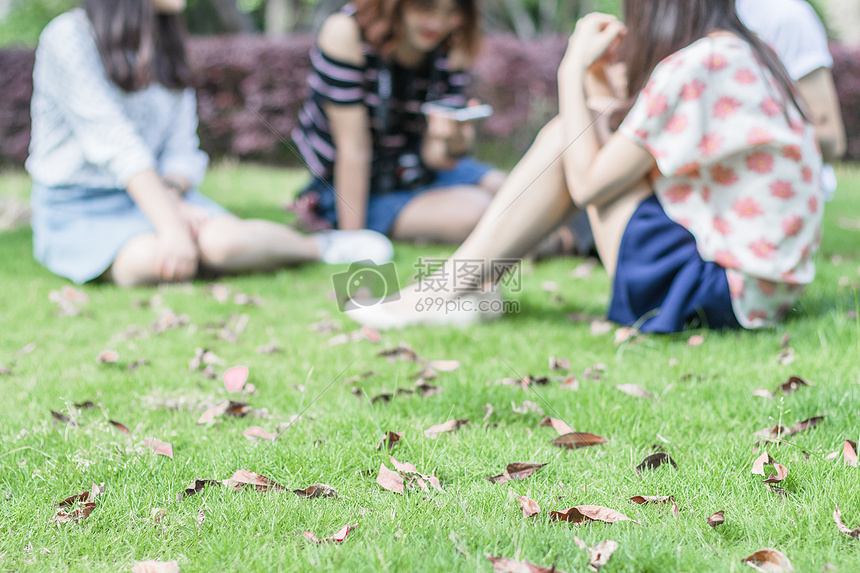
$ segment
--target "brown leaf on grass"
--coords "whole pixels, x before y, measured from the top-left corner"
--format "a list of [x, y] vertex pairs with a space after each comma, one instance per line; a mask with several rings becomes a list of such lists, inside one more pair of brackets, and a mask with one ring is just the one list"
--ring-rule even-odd
[[224, 285], [219, 283], [213, 283], [208, 285], [208, 289], [211, 294], [216, 301], [220, 303], [225, 303], [229, 300], [230, 296], [230, 292], [228, 288]]
[[533, 564], [525, 560], [519, 561], [514, 559], [491, 556], [488, 552], [484, 556], [493, 563], [493, 571], [496, 573], [566, 573], [553, 567], [544, 567]]
[[230, 416], [239, 417], [243, 417], [252, 411], [252, 407], [248, 404], [244, 402], [229, 401], [229, 403], [226, 409], [225, 414]]
[[540, 508], [538, 504], [533, 500], [527, 497], [518, 495], [517, 494], [517, 498], [524, 517], [532, 517], [540, 513]]
[[90, 409], [95, 407], [94, 403], [91, 401], [84, 401], [86, 402], [74, 403], [75, 407], [79, 409]]
[[513, 462], [507, 465], [503, 474], [488, 477], [487, 479], [493, 483], [501, 484], [511, 480], [522, 480], [527, 478], [538, 470], [546, 465], [546, 463]]
[[857, 443], [850, 440], [845, 440], [843, 447], [843, 461], [845, 465], [853, 467], [859, 466], [858, 465]]
[[764, 451], [754, 462], [751, 471], [752, 474], [760, 475], [764, 477], [765, 475], [764, 470], [764, 466], [769, 464], [773, 464], [774, 462], [773, 458], [769, 455], [767, 451]]
[[443, 423], [432, 426], [424, 431], [425, 436], [431, 439], [436, 439], [439, 434], [458, 430], [462, 426], [468, 423], [469, 419], [453, 419]]
[[51, 412], [53, 419], [57, 421], [62, 423], [72, 425], [70, 426], [76, 427], [77, 423], [67, 416], [63, 414], [53, 410]]
[[569, 359], [565, 358], [558, 358], [551, 356], [549, 359], [549, 366], [550, 370], [563, 370], [565, 371], [570, 370], [570, 363]]
[[171, 311], [166, 311], [150, 326], [154, 333], [161, 333], [167, 330], [175, 329], [188, 324], [190, 320], [187, 315], [177, 315]]
[[62, 509], [58, 509], [57, 513], [50, 519], [51, 522], [60, 523], [74, 522], [76, 523], [85, 519], [88, 518], [95, 508], [96, 506], [95, 502], [84, 502], [70, 512], [68, 512]]
[[677, 469], [677, 465], [673, 459], [669, 455], [664, 452], [657, 452], [659, 453], [652, 454], [646, 457], [640, 464], [636, 466], [635, 471], [637, 475], [646, 470], [653, 470], [665, 464], [669, 464], [673, 467]]
[[382, 439], [377, 449], [382, 449], [383, 446], [390, 450], [403, 436], [405, 432], [394, 432], [388, 431]]
[[756, 552], [752, 555], [742, 560], [743, 563], [746, 563], [758, 571], [770, 573], [793, 573], [795, 570], [787, 557], [780, 552], [774, 549], [764, 549]]
[[190, 497], [202, 491], [206, 486], [218, 486], [222, 485], [222, 482], [212, 479], [207, 479], [196, 479], [189, 484], [183, 491], [178, 493], [176, 497], [177, 501], [180, 501], [185, 498]]
[[247, 380], [249, 373], [249, 369], [245, 366], [234, 366], [226, 370], [223, 375], [224, 386], [228, 393], [240, 392]]
[[619, 345], [634, 339], [640, 334], [638, 330], [634, 328], [628, 327], [621, 327], [616, 329], [614, 334], [615, 344]]
[[795, 360], [795, 352], [793, 348], [787, 347], [780, 350], [777, 356], [777, 361], [781, 364], [785, 366], [792, 364]]
[[671, 502], [674, 503], [674, 496], [671, 495], [667, 496], [644, 496], [638, 495], [630, 498], [631, 502], [641, 505], [654, 504], [663, 504]]
[[180, 569], [177, 561], [160, 562], [160, 561], [149, 560], [149, 561], [136, 562], [132, 568], [130, 573], [179, 573]]
[[539, 426], [553, 427], [557, 431], [559, 435], [563, 435], [572, 433], [576, 433], [567, 423], [562, 420], [558, 420], [550, 417], [544, 417], [539, 424]]
[[607, 440], [597, 435], [583, 432], [574, 432], [559, 436], [551, 442], [554, 445], [566, 449], [576, 449], [599, 445], [607, 442]]
[[357, 524], [345, 526], [337, 532], [331, 536], [323, 539], [319, 539], [312, 533], [307, 531], [303, 532], [303, 536], [310, 541], [317, 543], [331, 542], [335, 542], [339, 543], [344, 541], [350, 532], [356, 528]]
[[563, 511], [554, 511], [550, 512], [550, 519], [554, 521], [565, 521], [577, 524], [587, 523], [591, 521], [600, 521], [606, 523], [614, 523], [622, 521], [638, 522], [615, 510], [601, 506], [589, 505], [582, 505], [580, 506], [575, 506]]
[[777, 425], [772, 427], [761, 430], [755, 433], [754, 436], [762, 438], [766, 440], [774, 440], [778, 439], [784, 435], [789, 434], [791, 430], [785, 426], [781, 425]]
[[156, 454], [166, 456], [173, 460], [173, 449], [171, 444], [164, 442], [153, 437], [143, 439], [140, 443], [150, 449]]
[[389, 455], [389, 458], [396, 470], [402, 473], [409, 473], [420, 474], [419, 470], [411, 463], [403, 463], [396, 460], [393, 456]]
[[414, 391], [424, 396], [425, 398], [441, 393], [444, 389], [443, 387], [430, 385], [425, 382], [421, 382], [415, 386]]
[[860, 539], [860, 527], [853, 530], [843, 524], [840, 510], [837, 503], [833, 514], [833, 518], [836, 525], [839, 531], [844, 534], [854, 539]]
[[424, 475], [413, 464], [400, 462], [389, 455], [389, 459], [397, 471], [403, 476], [409, 475], [405, 483], [406, 489], [412, 489], [417, 486], [421, 488], [423, 491], [428, 492], [427, 482], [438, 492], [442, 492], [441, 484], [438, 479], [433, 475]]
[[119, 356], [117, 352], [113, 350], [103, 350], [96, 358], [96, 364], [115, 363], [119, 360]]
[[203, 413], [197, 421], [198, 426], [199, 425], [205, 424], [222, 415], [226, 412], [231, 403], [230, 401], [224, 401], [210, 408]]
[[688, 338], [687, 343], [687, 347], [698, 347], [703, 344], [705, 340], [704, 336], [700, 335], [693, 335]]
[[137, 359], [128, 364], [127, 369], [129, 371], [135, 371], [139, 368], [148, 364], [148, 359]]
[[390, 470], [382, 464], [381, 464], [379, 473], [376, 479], [376, 481], [382, 488], [395, 493], [404, 494], [404, 484], [402, 476], [397, 472]]
[[720, 510], [707, 518], [706, 522], [710, 527], [714, 528], [718, 525], [724, 524], [725, 518], [725, 514], [724, 510]]
[[786, 478], [788, 473], [788, 469], [784, 465], [773, 463], [776, 474], [772, 474], [763, 481], [763, 483], [768, 484], [778, 483], [782, 481]]
[[823, 422], [826, 416], [815, 416], [803, 421], [797, 423], [789, 430], [789, 435], [792, 436], [802, 431], [813, 428]]
[[258, 346], [255, 351], [258, 354], [274, 354], [283, 352], [283, 348], [274, 343], [270, 343]]
[[262, 427], [258, 426], [253, 426], [243, 431], [243, 436], [248, 439], [253, 441], [262, 440], [274, 440], [278, 434], [266, 432]]
[[296, 489], [291, 491], [299, 497], [306, 498], [337, 498], [339, 497], [335, 489], [325, 484], [318, 483], [310, 486], [304, 489]]
[[619, 548], [618, 543], [613, 540], [605, 540], [590, 548], [584, 541], [574, 535], [574, 540], [579, 548], [589, 553], [589, 563], [588, 567], [589, 571], [596, 573], [607, 564], [613, 553]]
[[374, 396], [370, 399], [372, 404], [379, 402], [383, 402], [388, 403], [392, 398], [394, 394], [388, 393], [383, 393]]
[[105, 487], [104, 482], [100, 485], [93, 483], [91, 490], [70, 496], [54, 505], [58, 507], [69, 507], [77, 503], [94, 502], [95, 498], [105, 492]]
[[561, 384], [561, 388], [574, 391], [579, 391], [579, 382], [575, 376], [571, 375], [566, 378]]
[[363, 339], [367, 340], [374, 343], [381, 341], [381, 334], [377, 331], [369, 327], [365, 326], [358, 331]]
[[635, 384], [622, 384], [616, 386], [616, 389], [628, 395], [640, 398], [650, 399], [654, 398], [653, 394], [643, 387], [639, 385]]
[[773, 393], [768, 390], [764, 388], [758, 387], [753, 392], [753, 397], [759, 397], [767, 399], [774, 399]]
[[223, 480], [222, 484], [233, 491], [237, 491], [246, 487], [251, 486], [257, 491], [263, 492], [276, 491], [285, 491], [286, 488], [266, 477], [244, 469], [238, 469], [231, 478]]
[[786, 382], [778, 386], [776, 391], [786, 395], [790, 394], [805, 386], [811, 387], [813, 385], [799, 377], [795, 376], [791, 376]]
[[397, 360], [405, 360], [415, 362], [420, 359], [416, 351], [413, 350], [409, 345], [402, 341], [397, 347], [385, 349], [377, 353], [377, 356], [386, 358], [389, 362], [393, 362]]
[[451, 372], [459, 369], [461, 365], [459, 361], [453, 360], [432, 360], [427, 362], [427, 366], [435, 371], [442, 372]]
[[125, 435], [130, 436], [130, 431], [128, 427], [121, 423], [117, 421], [113, 420], [109, 420], [109, 423], [119, 431]]

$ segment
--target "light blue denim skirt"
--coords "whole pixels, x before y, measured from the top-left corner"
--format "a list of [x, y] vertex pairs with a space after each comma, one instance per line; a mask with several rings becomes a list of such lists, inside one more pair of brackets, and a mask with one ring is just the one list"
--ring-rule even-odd
[[[80, 284], [101, 276], [110, 266], [126, 243], [139, 235], [155, 233], [154, 227], [124, 189], [94, 189], [79, 187], [50, 187], [34, 184], [31, 194], [33, 240], [35, 259], [52, 272]], [[206, 210], [210, 217], [225, 215], [228, 211], [209, 198], [194, 190], [185, 195], [185, 200]]]

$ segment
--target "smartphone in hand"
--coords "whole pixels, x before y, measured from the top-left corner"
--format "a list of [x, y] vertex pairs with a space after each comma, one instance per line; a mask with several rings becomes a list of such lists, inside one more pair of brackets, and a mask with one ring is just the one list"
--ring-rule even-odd
[[449, 118], [459, 122], [471, 121], [492, 116], [493, 110], [492, 106], [485, 104], [467, 107], [455, 107], [443, 100], [425, 103], [420, 107], [423, 114], [435, 114]]

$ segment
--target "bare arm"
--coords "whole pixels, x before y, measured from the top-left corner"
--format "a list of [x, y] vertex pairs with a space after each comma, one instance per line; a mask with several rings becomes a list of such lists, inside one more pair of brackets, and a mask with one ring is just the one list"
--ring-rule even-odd
[[828, 68], [820, 67], [797, 81], [798, 90], [808, 107], [822, 154], [825, 161], [830, 162], [840, 158], [846, 152], [846, 135], [832, 73]]
[[[365, 104], [342, 105], [330, 103], [325, 105], [325, 111], [328, 118], [336, 150], [334, 166], [334, 188], [336, 192], [336, 210], [339, 229], [346, 230], [366, 228], [367, 208], [371, 175], [372, 145], [369, 114]], [[356, 65], [364, 65], [359, 29], [352, 17], [338, 13], [329, 17], [322, 27], [318, 40], [320, 50], [333, 59]]]
[[563, 131], [566, 143], [570, 143], [562, 157], [566, 179], [575, 203], [581, 207], [592, 205], [599, 206], [609, 202], [635, 186], [654, 168], [656, 162], [649, 152], [620, 134], [611, 136], [605, 146], [601, 147], [596, 130], [593, 125], [592, 113], [586, 105], [585, 83], [588, 69], [618, 34], [620, 23], [601, 15], [592, 15], [583, 19], [575, 32], [559, 72], [560, 105]]

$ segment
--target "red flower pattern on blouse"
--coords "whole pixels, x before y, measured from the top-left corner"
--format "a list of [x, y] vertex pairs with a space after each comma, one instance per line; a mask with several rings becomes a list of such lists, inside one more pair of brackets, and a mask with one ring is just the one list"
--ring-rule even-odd
[[726, 186], [729, 185], [733, 185], [738, 182], [739, 179], [736, 173], [732, 168], [722, 165], [717, 165], [711, 168], [710, 173], [712, 181], [717, 184]]
[[782, 111], [782, 109], [778, 102], [772, 97], [768, 96], [763, 101], [761, 105], [761, 111], [766, 115], [772, 117], [779, 115]]
[[802, 159], [802, 151], [799, 145], [785, 145], [782, 149], [783, 156], [791, 160], [799, 163]]
[[750, 197], [746, 197], [737, 200], [733, 206], [733, 210], [739, 218], [746, 219], [753, 219], [761, 216], [763, 212], [758, 201]]
[[798, 235], [803, 228], [804, 225], [803, 220], [799, 215], [788, 215], [783, 221], [782, 225], [784, 234], [788, 237], [794, 237]]
[[666, 198], [673, 203], [682, 203], [687, 201], [692, 192], [692, 186], [688, 184], [677, 184], [668, 189], [665, 194]]
[[723, 235], [731, 235], [732, 231], [731, 225], [723, 218], [716, 215], [713, 219], [713, 226], [714, 230]]
[[667, 122], [666, 129], [667, 131], [674, 134], [678, 134], [682, 132], [688, 126], [689, 122], [688, 118], [682, 114], [677, 114], [669, 118], [671, 119]]
[[732, 97], [728, 96], [723, 96], [715, 103], [713, 112], [715, 117], [719, 119], [726, 119], [733, 115], [741, 105], [739, 101]]
[[717, 134], [713, 133], [704, 135], [698, 145], [698, 147], [703, 156], [707, 157], [712, 156], [718, 153], [724, 141], [724, 138]]
[[743, 85], [748, 85], [756, 82], [757, 78], [755, 74], [748, 68], [745, 68], [738, 70], [734, 77], [735, 81]]
[[683, 101], [691, 101], [698, 100], [704, 93], [706, 86], [701, 80], [693, 80], [682, 87], [680, 96]]
[[777, 248], [775, 244], [762, 238], [754, 242], [749, 245], [750, 250], [758, 257], [764, 259], [771, 259], [775, 256]]
[[747, 156], [746, 163], [747, 168], [752, 171], [761, 174], [767, 174], [773, 172], [774, 161], [774, 157], [769, 153], [762, 151], [758, 151]]
[[788, 181], [778, 180], [771, 184], [769, 188], [772, 196], [780, 199], [787, 200], [792, 198], [796, 195], [792, 183]]

